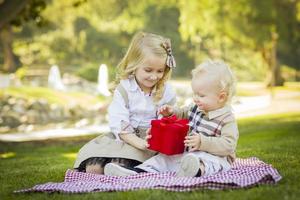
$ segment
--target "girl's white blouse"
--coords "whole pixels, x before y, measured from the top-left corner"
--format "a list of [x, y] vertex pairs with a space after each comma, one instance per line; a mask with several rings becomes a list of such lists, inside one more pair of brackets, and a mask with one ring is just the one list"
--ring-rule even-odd
[[155, 105], [150, 94], [146, 94], [142, 91], [134, 78], [132, 79], [121, 80], [120, 84], [123, 86], [127, 93], [129, 102], [128, 103], [129, 108], [126, 108], [124, 99], [118, 90], [115, 89], [113, 99], [108, 109], [108, 116], [109, 126], [112, 132], [116, 137], [118, 141], [119, 139], [118, 133], [119, 134], [121, 130], [121, 123], [123, 121], [130, 124], [133, 128], [142, 127], [146, 128], [150, 127], [151, 120], [157, 118], [157, 113], [156, 115], [157, 108], [165, 104], [174, 104], [176, 101], [176, 95], [169, 84], [165, 84], [165, 88], [163, 96], [161, 100]]

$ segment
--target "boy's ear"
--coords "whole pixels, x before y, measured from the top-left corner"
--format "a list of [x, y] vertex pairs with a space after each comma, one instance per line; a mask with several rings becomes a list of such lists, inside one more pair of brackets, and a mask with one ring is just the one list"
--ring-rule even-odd
[[227, 93], [225, 91], [221, 91], [219, 95], [219, 102], [221, 103], [225, 103], [227, 100]]

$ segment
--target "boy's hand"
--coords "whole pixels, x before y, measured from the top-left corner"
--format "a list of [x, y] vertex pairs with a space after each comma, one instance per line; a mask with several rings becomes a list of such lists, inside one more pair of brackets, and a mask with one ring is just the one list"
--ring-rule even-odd
[[165, 105], [161, 106], [158, 110], [158, 114], [160, 114], [164, 116], [165, 117], [172, 115], [173, 115], [174, 111], [173, 107], [169, 105]]
[[195, 151], [199, 150], [201, 143], [201, 138], [199, 134], [195, 134], [187, 136], [186, 135], [184, 142], [185, 146], [188, 147], [189, 147], [189, 152]]

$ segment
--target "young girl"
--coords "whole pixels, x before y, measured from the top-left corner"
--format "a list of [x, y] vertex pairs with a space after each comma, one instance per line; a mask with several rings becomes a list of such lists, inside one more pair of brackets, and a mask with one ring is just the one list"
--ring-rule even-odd
[[146, 131], [150, 126], [151, 120], [157, 118], [157, 108], [163, 105], [173, 105], [175, 102], [175, 94], [166, 82], [169, 78], [172, 70], [175, 66], [175, 61], [172, 53], [170, 40], [161, 36], [155, 34], [139, 32], [133, 38], [126, 54], [119, 64], [113, 99], [108, 109], [109, 125], [112, 133], [101, 135], [92, 140], [83, 146], [80, 150], [75, 161], [74, 168], [84, 172], [92, 173], [103, 174], [103, 169], [106, 164], [112, 162], [123, 166], [132, 167], [137, 165], [154, 155], [154, 152], [147, 150], [148, 145], [145, 139], [146, 135]]

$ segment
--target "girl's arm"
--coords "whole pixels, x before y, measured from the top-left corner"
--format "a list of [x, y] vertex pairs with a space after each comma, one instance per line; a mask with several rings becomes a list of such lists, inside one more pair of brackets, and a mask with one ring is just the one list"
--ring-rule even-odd
[[122, 122], [125, 123], [129, 124], [129, 111], [127, 107], [126, 106], [124, 98], [122, 96], [118, 90], [114, 90], [114, 95], [111, 103], [108, 108], [108, 119], [109, 125], [111, 132], [115, 135], [118, 140], [120, 139], [119, 134], [122, 130]]
[[114, 94], [113, 99], [108, 109], [108, 116], [109, 126], [112, 132], [113, 132], [117, 139], [120, 139], [129, 144], [137, 148], [142, 150], [147, 149], [148, 144], [146, 140], [140, 138], [128, 129], [130, 131], [126, 131], [122, 130], [122, 123], [126, 124], [130, 124], [129, 121], [129, 111], [125, 104], [125, 101], [119, 91], [115, 90]]
[[141, 150], [145, 150], [147, 149], [149, 145], [148, 145], [147, 141], [141, 138], [140, 138], [134, 134], [128, 134], [130, 133], [121, 134], [123, 133], [119, 134], [119, 137], [125, 142], [131, 145], [136, 148], [140, 149]]
[[[144, 150], [148, 149], [149, 143], [148, 145], [147, 138], [149, 138], [149, 135], [146, 136], [146, 139], [139, 138], [139, 137], [134, 134], [119, 134], [120, 138], [127, 143], [139, 149]], [[166, 83], [164, 94], [164, 99], [165, 105], [174, 106], [174, 105], [176, 102], [176, 94], [172, 88], [171, 85], [167, 84]]]

